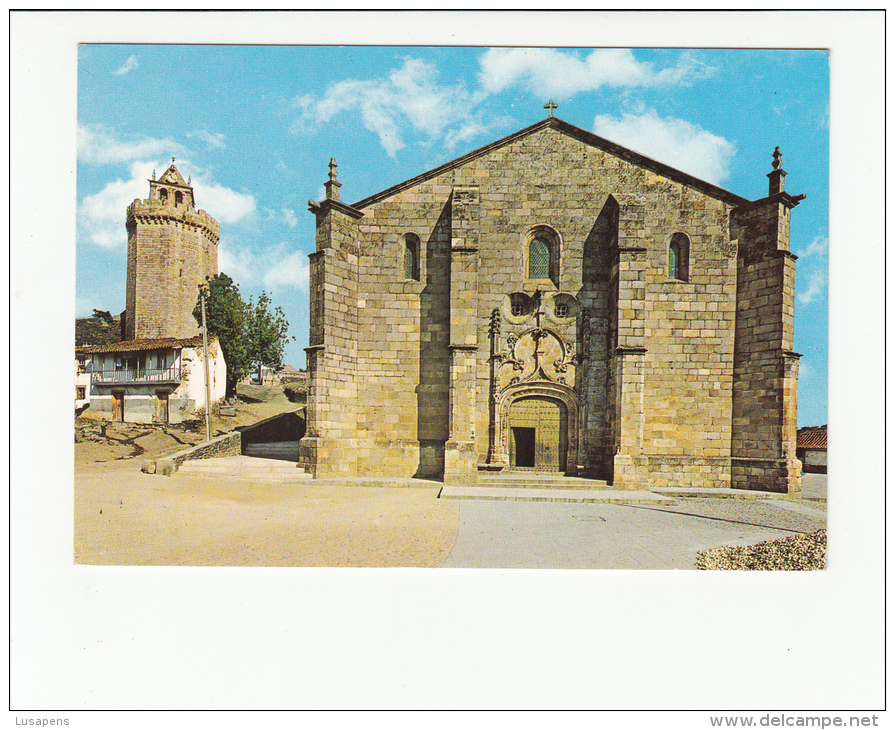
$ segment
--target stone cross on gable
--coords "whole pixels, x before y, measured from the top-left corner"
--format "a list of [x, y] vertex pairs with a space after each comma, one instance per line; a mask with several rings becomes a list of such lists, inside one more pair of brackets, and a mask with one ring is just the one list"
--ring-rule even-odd
[[549, 116], [552, 117], [553, 115], [553, 111], [559, 106], [551, 99], [548, 103], [544, 105], [544, 108], [549, 110]]

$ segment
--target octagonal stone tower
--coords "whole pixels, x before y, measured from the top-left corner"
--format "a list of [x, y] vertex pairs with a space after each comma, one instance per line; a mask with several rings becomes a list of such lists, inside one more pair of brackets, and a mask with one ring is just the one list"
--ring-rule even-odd
[[219, 223], [203, 210], [196, 210], [193, 189], [182, 177], [175, 165], [171, 164], [159, 178], [150, 180], [150, 195], [148, 200], [134, 200], [127, 209], [126, 223], [128, 239], [125, 340], [168, 337], [183, 338], [197, 335], [199, 328], [192, 314], [197, 299], [198, 285], [217, 273], [217, 251], [219, 239]]

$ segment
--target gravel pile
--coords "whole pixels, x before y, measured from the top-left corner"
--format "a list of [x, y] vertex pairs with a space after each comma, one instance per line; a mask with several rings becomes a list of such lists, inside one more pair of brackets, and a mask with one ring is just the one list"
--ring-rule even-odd
[[825, 569], [826, 529], [821, 529], [809, 534], [789, 537], [748, 546], [729, 546], [698, 552], [696, 566], [700, 570], [821, 570]]

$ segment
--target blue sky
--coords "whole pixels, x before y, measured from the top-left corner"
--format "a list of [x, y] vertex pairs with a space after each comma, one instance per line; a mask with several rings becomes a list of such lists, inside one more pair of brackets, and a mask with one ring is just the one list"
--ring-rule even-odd
[[287, 350], [287, 363], [304, 368], [308, 310], [307, 255], [314, 250], [314, 221], [306, 201], [321, 198], [330, 157], [337, 158], [342, 199], [349, 204], [542, 119], [546, 100], [555, 99], [559, 118], [754, 200], [765, 195], [773, 148], [781, 147], [788, 191], [809, 196], [793, 213], [791, 247], [797, 255], [796, 350], [801, 353], [799, 424], [808, 425], [827, 422], [827, 271], [829, 183], [829, 55], [821, 50], [610, 49], [323, 46], [82, 45], [78, 52], [77, 252], [76, 315], [87, 316], [94, 309], [123, 310], [126, 258], [125, 208], [133, 198], [146, 198], [151, 171], [161, 172], [175, 155], [180, 172], [192, 178], [198, 205], [221, 222], [220, 269], [236, 279], [246, 297], [266, 290], [285, 311], [296, 339]]

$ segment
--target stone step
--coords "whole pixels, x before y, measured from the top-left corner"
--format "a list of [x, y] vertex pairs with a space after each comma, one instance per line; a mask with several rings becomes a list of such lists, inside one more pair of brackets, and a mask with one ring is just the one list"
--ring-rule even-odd
[[500, 487], [488, 487], [479, 485], [466, 487], [458, 486], [444, 486], [439, 493], [440, 499], [457, 499], [503, 501], [523, 501], [610, 504], [650, 504], [673, 505], [677, 502], [672, 498], [646, 491], [634, 490], [609, 490], [603, 489], [595, 490], [573, 489]]
[[243, 455], [223, 458], [197, 459], [183, 462], [176, 473], [191, 476], [226, 476], [244, 479], [252, 479], [276, 481], [293, 480], [311, 480], [311, 476], [305, 471], [292, 462], [273, 459], [252, 457]]
[[281, 442], [251, 443], [246, 445], [243, 450], [244, 455], [254, 457], [297, 462], [298, 458], [299, 441], [283, 441]]
[[515, 472], [487, 473], [478, 474], [477, 486], [490, 487], [506, 487], [560, 489], [606, 489], [610, 488], [606, 481], [602, 480], [568, 476], [556, 473], [532, 472]]
[[417, 488], [438, 489], [442, 488], [442, 482], [432, 480], [417, 478], [387, 477], [329, 477], [314, 480], [315, 486], [325, 487], [330, 486], [372, 488]]
[[751, 490], [723, 488], [676, 487], [656, 487], [651, 490], [657, 493], [674, 497], [689, 497], [758, 500], [782, 500], [799, 499], [799, 495], [790, 495], [786, 493], [770, 492]]

